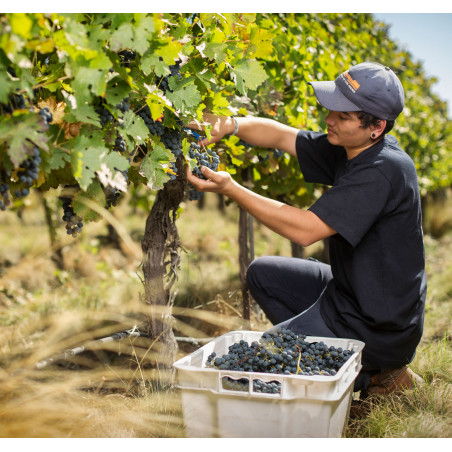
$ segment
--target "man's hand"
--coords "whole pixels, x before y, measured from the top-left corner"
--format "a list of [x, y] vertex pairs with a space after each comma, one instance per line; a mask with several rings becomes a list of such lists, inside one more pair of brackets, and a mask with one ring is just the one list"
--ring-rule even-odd
[[234, 184], [234, 182], [231, 177], [229, 173], [223, 171], [215, 172], [206, 167], [201, 167], [201, 171], [203, 175], [207, 178], [207, 180], [199, 178], [192, 173], [188, 166], [186, 176], [188, 181], [194, 186], [196, 190], [203, 192], [208, 192], [219, 193], [227, 195]]
[[212, 143], [218, 142], [226, 135], [233, 133], [235, 129], [235, 125], [234, 120], [230, 117], [222, 116], [218, 116], [211, 114], [204, 114], [204, 123], [198, 125], [194, 120], [188, 124], [188, 128], [190, 128], [205, 131], [206, 125], [211, 125], [212, 127], [211, 132], [211, 139], [205, 138], [197, 143], [202, 147]]

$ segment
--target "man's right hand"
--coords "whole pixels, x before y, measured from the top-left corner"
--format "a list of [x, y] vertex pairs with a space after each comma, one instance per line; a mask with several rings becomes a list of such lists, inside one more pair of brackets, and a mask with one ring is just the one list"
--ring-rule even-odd
[[211, 135], [210, 141], [207, 137], [197, 143], [202, 147], [212, 143], [219, 142], [225, 135], [232, 134], [235, 129], [235, 123], [232, 117], [220, 116], [215, 115], [211, 114], [204, 114], [204, 123], [199, 124], [193, 121], [188, 124], [188, 128], [205, 131], [207, 125], [211, 125], [212, 127], [210, 131]]

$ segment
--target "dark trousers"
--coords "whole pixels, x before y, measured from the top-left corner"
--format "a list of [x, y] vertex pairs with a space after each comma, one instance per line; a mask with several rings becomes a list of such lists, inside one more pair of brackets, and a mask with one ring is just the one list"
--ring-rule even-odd
[[[250, 293], [269, 319], [275, 326], [271, 330], [279, 328], [283, 326], [299, 334], [324, 337], [337, 337], [324, 322], [320, 312], [321, 295], [328, 283], [333, 278], [330, 266], [312, 259], [304, 259], [274, 256], [266, 256], [255, 259], [248, 268], [247, 275], [247, 282]], [[366, 389], [371, 376], [381, 370], [368, 366], [363, 359], [363, 368], [355, 382], [355, 391]]]

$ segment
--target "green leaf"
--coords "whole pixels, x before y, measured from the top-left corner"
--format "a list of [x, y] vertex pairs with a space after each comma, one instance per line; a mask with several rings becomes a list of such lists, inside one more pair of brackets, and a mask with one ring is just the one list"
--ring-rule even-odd
[[159, 143], [155, 145], [152, 151], [146, 155], [142, 162], [139, 173], [148, 180], [147, 186], [152, 190], [158, 190], [163, 188], [164, 183], [168, 181], [170, 177], [166, 174], [169, 167], [168, 163], [175, 160], [171, 151], [167, 149], [163, 144]]
[[75, 122], [79, 121], [85, 123], [94, 125], [98, 127], [101, 127], [99, 116], [95, 111], [92, 106], [79, 101], [77, 100], [77, 105], [75, 109], [72, 109], [70, 114], [64, 118], [70, 122]]
[[135, 49], [141, 54], [143, 54], [149, 46], [148, 38], [152, 38], [155, 31], [154, 21], [152, 17], [142, 14], [138, 14], [140, 15], [136, 15], [136, 32]]
[[12, 117], [0, 122], [0, 144], [6, 144], [8, 154], [12, 162], [16, 167], [25, 160], [26, 157], [31, 154], [34, 147], [37, 146], [48, 151], [47, 140], [47, 135], [43, 133], [45, 129], [42, 119], [39, 115], [32, 113], [13, 115]]
[[48, 171], [57, 170], [63, 168], [66, 164], [71, 162], [71, 158], [68, 153], [55, 147], [46, 159], [48, 163]]
[[144, 56], [141, 61], [141, 66], [142, 70], [145, 75], [149, 75], [152, 71], [154, 69], [155, 74], [160, 77], [168, 75], [171, 73], [169, 68], [167, 64], [159, 59], [158, 55], [155, 54], [152, 49], [150, 53]]
[[109, 104], [117, 106], [123, 99], [129, 96], [131, 88], [127, 83], [118, 77], [108, 83], [106, 90], [105, 97], [106, 100]]
[[214, 60], [219, 63], [226, 59], [227, 55], [228, 44], [215, 42], [207, 43], [203, 49], [204, 50], [197, 48], [207, 57]]
[[110, 46], [113, 51], [118, 51], [125, 48], [133, 48], [135, 34], [133, 25], [130, 23], [122, 23], [118, 28], [112, 35], [110, 39]]
[[79, 183], [82, 190], [86, 190], [95, 176], [96, 171], [101, 171], [101, 164], [109, 151], [104, 145], [102, 141], [98, 139], [91, 139], [80, 133], [75, 140], [71, 155], [72, 169], [74, 177]]
[[134, 49], [141, 54], [145, 52], [149, 46], [147, 37], [151, 35], [154, 31], [154, 26], [153, 19], [149, 17], [146, 17], [141, 20], [139, 20], [137, 26], [130, 22], [122, 23], [112, 35], [110, 41], [111, 49], [114, 51], [118, 51], [122, 49], [129, 48]]
[[201, 102], [202, 98], [198, 90], [194, 84], [177, 88], [175, 87], [173, 82], [174, 78], [170, 80], [170, 87], [174, 90], [172, 93], [168, 91], [167, 95], [168, 99], [172, 102], [175, 108], [183, 113], [191, 107], [195, 107]]
[[214, 94], [212, 101], [212, 112], [219, 115], [224, 115], [228, 116], [232, 113], [231, 112], [228, 107], [229, 107], [229, 101], [223, 96], [221, 92], [218, 92]]
[[2, 66], [0, 66], [0, 103], [6, 104], [8, 101], [8, 95], [12, 86], [12, 84], [6, 72]]
[[90, 92], [98, 96], [103, 96], [106, 88], [106, 77], [108, 73], [108, 69], [95, 69], [87, 67], [78, 67], [74, 74], [75, 79], [72, 84], [72, 88], [78, 94], [77, 98], [89, 98]]
[[235, 80], [236, 85], [242, 94], [246, 94], [246, 89], [256, 90], [268, 77], [264, 69], [258, 61], [254, 60], [243, 60], [233, 66], [232, 71], [232, 75]]
[[123, 123], [123, 131], [137, 144], [142, 144], [149, 134], [149, 130], [146, 125], [142, 118], [135, 114], [129, 110], [124, 114]]

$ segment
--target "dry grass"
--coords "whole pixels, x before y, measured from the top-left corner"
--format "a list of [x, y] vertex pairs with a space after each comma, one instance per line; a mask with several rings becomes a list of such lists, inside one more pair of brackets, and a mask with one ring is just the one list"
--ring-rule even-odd
[[[101, 247], [107, 233], [104, 222], [87, 224], [78, 240], [62, 237], [66, 268], [60, 271], [53, 263], [42, 209], [29, 207], [23, 212], [22, 221], [9, 211], [0, 215], [0, 437], [10, 438], [175, 438], [184, 437], [180, 395], [172, 386], [174, 374], [155, 370], [155, 362], [164, 361], [162, 351], [146, 338], [131, 338], [91, 348], [67, 361], [60, 361], [37, 370], [36, 364], [65, 350], [140, 324], [149, 312], [140, 301], [141, 286], [139, 261], [111, 246]], [[235, 329], [263, 330], [269, 326], [268, 321], [255, 310], [250, 324], [241, 320], [241, 296], [238, 275], [238, 248], [237, 210], [231, 205], [221, 214], [216, 208], [216, 199], [212, 194], [203, 210], [189, 203], [178, 222], [179, 231], [184, 249], [174, 308], [174, 335], [207, 338]], [[427, 382], [418, 390], [383, 400], [376, 400], [368, 417], [351, 423], [344, 434], [348, 437], [450, 437], [452, 433], [452, 365], [450, 323], [452, 308], [451, 260], [452, 236], [446, 236], [439, 240], [426, 236], [429, 288], [424, 338], [412, 366]], [[290, 243], [255, 224], [255, 256], [269, 254], [291, 255]], [[138, 244], [144, 227], [146, 214], [140, 211], [135, 214], [124, 205], [118, 214], [126, 228]], [[195, 347], [180, 343], [179, 358], [191, 352]], [[319, 253], [319, 247], [310, 247], [307, 255]]]

